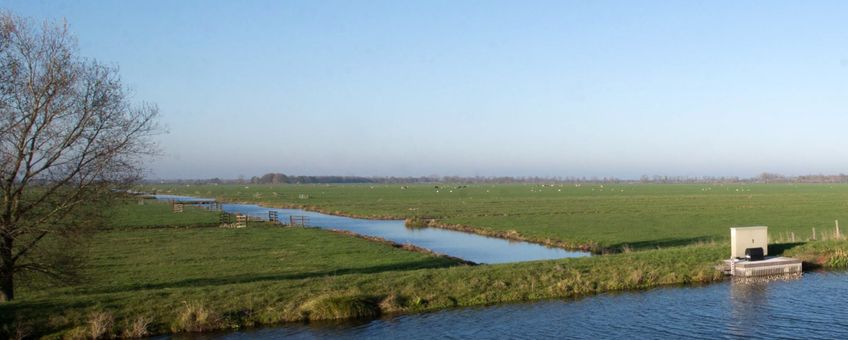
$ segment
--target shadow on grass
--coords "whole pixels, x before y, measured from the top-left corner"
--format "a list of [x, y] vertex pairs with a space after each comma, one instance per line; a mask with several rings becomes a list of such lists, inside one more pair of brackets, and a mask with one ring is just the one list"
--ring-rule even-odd
[[357, 268], [345, 268], [336, 270], [315, 272], [274, 274], [248, 274], [187, 279], [169, 282], [146, 284], [138, 284], [108, 287], [97, 289], [82, 289], [80, 293], [92, 294], [120, 292], [142, 290], [152, 290], [170, 288], [181, 288], [224, 285], [272, 281], [295, 280], [352, 274], [370, 274], [393, 271], [404, 271], [421, 269], [442, 268], [456, 266], [458, 262], [450, 260], [436, 260], [428, 259], [423, 260], [385, 265]]
[[88, 309], [116, 303], [117, 299], [99, 296], [96, 300], [84, 299], [63, 299], [55, 300], [45, 299], [27, 300], [24, 296], [20, 296], [13, 302], [0, 303], [0, 338], [15, 338], [15, 329], [19, 326], [31, 333], [26, 338], [34, 338], [57, 331], [63, 327], [61, 325], [39, 324], [33, 320], [49, 320], [54, 317], [61, 321], [68, 311], [76, 310], [86, 315]]
[[624, 242], [610, 245], [609, 248], [614, 251], [619, 251], [626, 247], [628, 247], [634, 250], [644, 250], [660, 248], [677, 247], [690, 245], [701, 242], [710, 242], [714, 240], [714, 237], [700, 236], [702, 237], [678, 238], [668, 238], [634, 242]]
[[804, 242], [795, 242], [794, 243], [768, 244], [768, 255], [773, 256], [782, 255], [785, 251], [804, 244]]

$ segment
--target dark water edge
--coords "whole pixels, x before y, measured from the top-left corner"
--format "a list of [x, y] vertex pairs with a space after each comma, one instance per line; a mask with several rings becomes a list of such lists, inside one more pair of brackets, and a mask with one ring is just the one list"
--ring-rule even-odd
[[500, 339], [504, 338], [527, 339], [551, 338], [602, 339], [675, 339], [680, 338], [713, 339], [759, 338], [782, 339], [815, 338], [848, 339], [848, 272], [815, 272], [804, 274], [801, 278], [748, 283], [730, 280], [708, 285], [656, 288], [651, 290], [607, 293], [575, 299], [547, 301], [452, 309], [418, 314], [390, 316], [372, 320], [294, 324], [221, 333], [174, 335], [173, 339], [274, 339], [283, 338], [306, 339], [324, 338], [461, 339]]
[[[379, 237], [400, 244], [410, 244], [428, 249], [440, 254], [448, 255], [477, 263], [488, 264], [506, 263], [590, 256], [589, 252], [573, 251], [526, 242], [508, 240], [451, 230], [436, 228], [407, 228], [403, 220], [380, 220], [362, 219], [331, 215], [298, 209], [284, 209], [263, 207], [255, 204], [232, 204], [224, 203], [221, 208], [226, 212], [243, 214], [256, 218], [267, 220], [269, 211], [277, 211], [280, 221], [288, 221], [290, 216], [306, 216], [308, 220], [307, 225], [321, 228], [346, 230], [362, 235]], [[199, 200], [211, 200], [185, 196], [163, 195], [154, 195], [159, 200], [176, 200], [188, 203]]]

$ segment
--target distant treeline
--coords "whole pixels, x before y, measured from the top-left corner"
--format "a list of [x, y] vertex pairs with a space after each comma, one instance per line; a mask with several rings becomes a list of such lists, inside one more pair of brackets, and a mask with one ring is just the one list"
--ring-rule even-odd
[[701, 177], [646, 175], [637, 180], [608, 177], [516, 177], [509, 176], [495, 177], [428, 176], [416, 177], [372, 177], [350, 176], [291, 176], [280, 173], [269, 173], [251, 178], [227, 179], [214, 178], [208, 179], [176, 180], [149, 180], [148, 183], [203, 184], [338, 184], [355, 183], [388, 184], [438, 183], [491, 184], [520, 183], [542, 184], [547, 183], [655, 183], [682, 184], [713, 183], [848, 183], [848, 175], [844, 174], [832, 175], [816, 175], [788, 176], [765, 172], [756, 177], [747, 178], [735, 177]]
[[[745, 178], [732, 176], [730, 177], [712, 177], [708, 176], [700, 177], [690, 177], [650, 176], [642, 176], [638, 182], [647, 183], [710, 183], [848, 183], [848, 175], [844, 174], [832, 175], [813, 175], [791, 176], [785, 176], [780, 174], [764, 172], [755, 177]], [[638, 181], [629, 181], [633, 183]]]

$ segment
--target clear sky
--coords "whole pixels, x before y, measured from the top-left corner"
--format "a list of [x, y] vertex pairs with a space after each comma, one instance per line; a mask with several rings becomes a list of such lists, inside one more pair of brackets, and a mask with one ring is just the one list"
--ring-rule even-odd
[[123, 80], [133, 91], [135, 99], [157, 103], [170, 133], [160, 138], [165, 155], [150, 164], [152, 178], [232, 178], [274, 172], [303, 175], [611, 176], [637, 179], [640, 175], [711, 176], [754, 176], [763, 171], [795, 174], [848, 172], [848, 1], [394, 1], [0, 1], [0, 7], [37, 20], [66, 18], [79, 41], [81, 55], [120, 65]]

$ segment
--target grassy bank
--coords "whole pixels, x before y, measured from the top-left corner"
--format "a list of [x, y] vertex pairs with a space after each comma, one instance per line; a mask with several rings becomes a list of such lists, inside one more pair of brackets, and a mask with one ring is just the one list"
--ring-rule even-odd
[[666, 185], [648, 184], [562, 185], [419, 185], [239, 185], [155, 186], [143, 189], [186, 195], [213, 196], [227, 201], [252, 202], [281, 207], [296, 207], [342, 215], [376, 218], [387, 217], [403, 219], [435, 219], [434, 225], [499, 237], [518, 239], [572, 248], [601, 250], [644, 249], [680, 246], [707, 241], [727, 241], [730, 226], [767, 225], [772, 239], [789, 241], [794, 233], [796, 240], [812, 239], [812, 229], [816, 228], [818, 240], [834, 234], [834, 220], [848, 221], [848, 184]]
[[828, 240], [824, 241], [805, 242], [786, 250], [783, 254], [787, 256], [798, 258], [804, 261], [805, 266], [809, 269], [848, 269], [848, 241], [844, 240]]
[[600, 292], [694, 282], [709, 282], [722, 278], [711, 266], [724, 250], [714, 246], [707, 246], [648, 251], [589, 258], [501, 265], [465, 266], [449, 259], [406, 251], [383, 244], [318, 229], [286, 228], [258, 224], [244, 229], [193, 228], [122, 229], [106, 231], [98, 235], [93, 243], [84, 283], [70, 287], [21, 290], [18, 300], [0, 306], [3, 323], [12, 328], [19, 320], [21, 326], [37, 335], [74, 336], [101, 334], [124, 336], [232, 328], [289, 321], [366, 317], [389, 313], [405, 313], [452, 307], [575, 296]]

